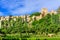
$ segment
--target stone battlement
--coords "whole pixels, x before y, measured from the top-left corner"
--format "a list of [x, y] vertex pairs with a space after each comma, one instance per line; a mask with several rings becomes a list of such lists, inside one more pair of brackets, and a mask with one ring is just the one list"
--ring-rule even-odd
[[[57, 12], [53, 10], [52, 10], [49, 12], [48, 13], [48, 9], [46, 8], [42, 8], [41, 10], [41, 14], [38, 16], [34, 16], [32, 17], [33, 21], [35, 17], [37, 20], [38, 20], [45, 16], [49, 13], [51, 14], [52, 15], [53, 14], [57, 14]], [[4, 16], [6, 17], [2, 16], [1, 15], [0, 20], [9, 20], [9, 18], [13, 18], [15, 21], [16, 19], [15, 18], [20, 18], [18, 17], [25, 18], [25, 14], [24, 16]], [[27, 19], [29, 22], [30, 18], [29, 16], [31, 15], [27, 15]]]

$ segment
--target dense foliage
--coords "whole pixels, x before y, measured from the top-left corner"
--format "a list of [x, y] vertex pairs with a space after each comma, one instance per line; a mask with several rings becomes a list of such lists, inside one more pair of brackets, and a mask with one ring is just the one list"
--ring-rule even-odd
[[[25, 15], [25, 20], [23, 18], [19, 17], [19, 18], [16, 18], [17, 20], [15, 21], [10, 17], [8, 21], [7, 20], [5, 20], [1, 22], [2, 23], [2, 28], [0, 29], [0, 34], [2, 34], [1, 37], [4, 37], [7, 38], [11, 36], [11, 39], [12, 37], [15, 38], [17, 36], [17, 38], [30, 38], [30, 37], [37, 37], [36, 35], [41, 36], [42, 35], [42, 36], [47, 36], [49, 34], [53, 33], [55, 34], [58, 35], [58, 33], [60, 32], [60, 14], [59, 13], [55, 15], [55, 14], [52, 14], [52, 15], [48, 14], [46, 16], [39, 20], [35, 20], [30, 24], [27, 22], [27, 15]], [[36, 16], [39, 15], [39, 13], [38, 14], [32, 14], [32, 16], [35, 15]], [[11, 34], [19, 34], [19, 35], [16, 35], [15, 36]], [[7, 35], [7, 34], [10, 34], [10, 35]], [[11, 36], [12, 35], [12, 36]]]
[[33, 21], [32, 25], [35, 27], [36, 27], [37, 30], [36, 31], [38, 30], [39, 31], [42, 33], [56, 33], [60, 32], [60, 26], [59, 28], [60, 24], [59, 18], [60, 18], [59, 15], [60, 17], [60, 14], [54, 15], [53, 13], [52, 15], [48, 14], [47, 15], [38, 21], [36, 20], [37, 21]]
[[35, 12], [31, 14], [30, 17], [34, 16], [38, 16], [42, 13], [38, 12]]

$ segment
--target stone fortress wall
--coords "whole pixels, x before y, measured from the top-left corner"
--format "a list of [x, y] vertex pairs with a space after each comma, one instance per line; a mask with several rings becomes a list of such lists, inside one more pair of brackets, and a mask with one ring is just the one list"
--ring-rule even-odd
[[[38, 20], [45, 16], [49, 13], [52, 14], [50, 15], [54, 14], [52, 13], [57, 14], [57, 12], [53, 10], [52, 10], [49, 12], [48, 13], [48, 9], [46, 8], [42, 8], [41, 10], [41, 14], [38, 16], [34, 16], [32, 17], [33, 21], [35, 17], [37, 20]], [[4, 17], [5, 16], [0, 16], [0, 20], [9, 20], [10, 16], [6, 16]], [[22, 17], [20, 18], [25, 18], [25, 14], [24, 16], [14, 16], [10, 17], [14, 19], [15, 21], [16, 19], [14, 18]], [[27, 19], [29, 22], [30, 18], [29, 16], [31, 15], [27, 15]]]
[[[48, 12], [48, 9], [47, 8], [43, 8], [41, 9], [41, 14], [39, 16], [33, 16], [32, 19], [30, 18], [30, 15], [27, 15], [27, 20], [31, 25], [32, 21], [34, 21], [35, 19], [38, 20], [44, 17], [45, 16], [49, 13], [52, 15], [52, 14], [57, 14], [57, 12], [53, 10], [51, 10], [50, 12]], [[7, 20], [8, 22], [9, 18], [12, 18], [14, 21], [16, 21], [18, 17], [19, 18], [20, 17], [24, 19], [24, 21], [26, 16], [24, 15], [24, 16], [6, 16], [4, 17], [4, 16], [0, 16], [0, 28], [1, 28], [1, 21]], [[31, 20], [33, 20], [31, 21]]]

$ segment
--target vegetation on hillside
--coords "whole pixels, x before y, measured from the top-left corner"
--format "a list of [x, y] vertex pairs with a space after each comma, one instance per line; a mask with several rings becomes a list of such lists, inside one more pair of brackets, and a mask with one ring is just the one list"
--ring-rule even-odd
[[[39, 20], [34, 20], [30, 25], [27, 21], [27, 15], [25, 15], [25, 22], [24, 19], [20, 17], [15, 19], [18, 19], [15, 21], [10, 17], [8, 21], [6, 20], [5, 20], [1, 22], [2, 24], [1, 23], [2, 27], [1, 25], [2, 28], [0, 30], [0, 34], [2, 34], [1, 37], [6, 38], [11, 38], [9, 37], [13, 38], [17, 38], [15, 37], [20, 38], [25, 38], [38, 37], [47, 37], [49, 33], [50, 34], [54, 34], [57, 35], [55, 36], [60, 35], [59, 33], [60, 31], [60, 14], [58, 12], [56, 15], [52, 14], [53, 15], [47, 14], [46, 16]], [[40, 14], [41, 13], [37, 12], [33, 14], [31, 14], [31, 18], [34, 14], [34, 16], [39, 16]]]
[[38, 16], [42, 13], [38, 12], [35, 12], [31, 14], [30, 17], [34, 16]]

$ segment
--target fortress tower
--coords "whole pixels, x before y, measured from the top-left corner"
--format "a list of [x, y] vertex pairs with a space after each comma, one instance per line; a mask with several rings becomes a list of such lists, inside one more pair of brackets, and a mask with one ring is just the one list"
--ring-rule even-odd
[[48, 10], [47, 8], [46, 8], [42, 8], [41, 11], [41, 12], [43, 18], [46, 14], [47, 16]]

